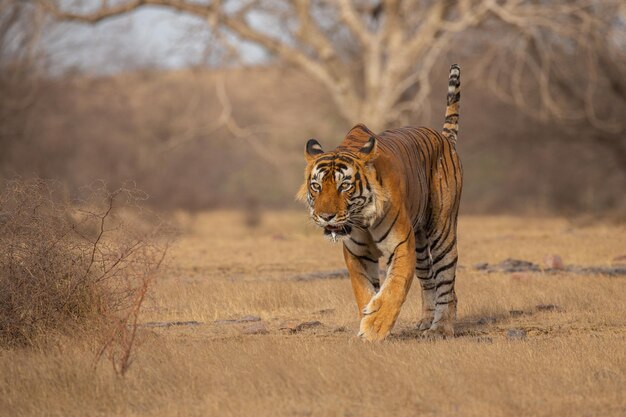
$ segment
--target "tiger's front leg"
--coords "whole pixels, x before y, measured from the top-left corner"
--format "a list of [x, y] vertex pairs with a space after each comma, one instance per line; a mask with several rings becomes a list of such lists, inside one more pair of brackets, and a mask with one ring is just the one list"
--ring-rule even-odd
[[372, 298], [364, 309], [360, 325], [359, 335], [369, 341], [377, 341], [382, 340], [388, 336], [396, 321], [411, 285], [414, 276], [415, 260], [414, 250], [415, 246], [414, 234], [411, 225], [401, 219], [393, 224], [389, 230], [375, 242], [387, 258], [387, 273], [386, 278], [379, 292]]
[[373, 244], [371, 236], [366, 233], [361, 233], [354, 231], [352, 236], [344, 241], [343, 251], [344, 257], [351, 281], [356, 300], [360, 318], [365, 307], [380, 288], [379, 277], [379, 265], [378, 260], [380, 253]]

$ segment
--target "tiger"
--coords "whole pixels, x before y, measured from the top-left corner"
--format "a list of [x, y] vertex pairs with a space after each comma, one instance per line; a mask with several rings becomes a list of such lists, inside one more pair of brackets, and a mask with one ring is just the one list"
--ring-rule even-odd
[[[310, 217], [329, 239], [342, 242], [344, 257], [359, 313], [360, 322], [358, 336], [368, 341], [382, 341], [390, 334], [415, 276], [421, 284], [422, 312], [417, 327], [420, 334], [429, 337], [443, 338], [453, 336], [457, 309], [455, 283], [457, 260], [457, 221], [462, 188], [462, 167], [456, 149], [458, 130], [460, 90], [460, 67], [454, 63], [450, 69], [444, 125], [441, 132], [425, 127], [400, 127], [376, 134], [363, 124], [356, 124], [334, 150], [325, 152], [317, 139], [309, 139], [305, 146], [305, 179], [296, 196], [308, 207]], [[379, 278], [379, 263], [385, 262], [385, 278]]]

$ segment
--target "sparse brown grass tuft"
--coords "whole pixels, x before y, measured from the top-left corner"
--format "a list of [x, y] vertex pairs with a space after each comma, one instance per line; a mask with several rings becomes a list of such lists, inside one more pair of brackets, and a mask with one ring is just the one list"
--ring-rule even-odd
[[55, 182], [35, 179], [6, 181], [0, 196], [0, 319], [0, 346], [11, 347], [40, 345], [60, 335], [79, 335], [84, 332], [100, 334], [101, 354], [107, 354], [119, 373], [127, 371], [136, 328], [134, 324], [148, 289], [152, 284], [165, 252], [164, 246], [157, 238], [159, 226], [149, 226], [147, 213], [143, 212], [137, 204], [146, 196], [134, 188], [123, 188], [113, 191], [98, 183], [82, 191], [83, 198], [70, 205], [61, 186]]

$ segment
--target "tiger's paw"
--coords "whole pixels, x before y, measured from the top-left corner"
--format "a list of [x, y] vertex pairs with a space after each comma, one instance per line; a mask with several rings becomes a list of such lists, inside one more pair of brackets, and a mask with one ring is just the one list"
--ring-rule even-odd
[[382, 341], [389, 335], [392, 326], [385, 322], [385, 319], [376, 313], [365, 317], [361, 321], [358, 336], [363, 339], [371, 342]]
[[431, 325], [432, 325], [433, 317], [427, 317], [423, 318], [418, 322], [416, 326], [417, 330], [421, 331], [425, 331], [429, 329], [430, 329]]
[[424, 332], [424, 336], [428, 338], [437, 339], [441, 339], [450, 338], [454, 337], [454, 326], [450, 323], [437, 323], [433, 325], [428, 329]]
[[374, 297], [370, 302], [363, 310], [363, 317], [360, 324], [360, 329], [358, 336], [368, 341], [382, 341], [389, 335], [397, 317], [397, 313], [383, 303], [380, 297]]

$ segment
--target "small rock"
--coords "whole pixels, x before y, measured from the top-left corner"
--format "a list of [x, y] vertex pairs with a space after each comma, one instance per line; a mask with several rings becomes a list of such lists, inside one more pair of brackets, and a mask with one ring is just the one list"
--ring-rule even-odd
[[333, 333], [345, 333], [347, 330], [348, 329], [344, 326], [340, 326], [333, 329]]
[[562, 258], [558, 255], [549, 255], [544, 258], [544, 264], [548, 269], [557, 270], [563, 270], [564, 268], [564, 264]]
[[279, 327], [279, 330], [287, 331], [291, 333], [295, 333], [298, 325], [299, 323], [296, 321], [288, 321], [281, 323]]
[[319, 321], [307, 321], [309, 322], [304, 322], [297, 325], [296, 327], [296, 331], [302, 331], [302, 330], [320, 326], [323, 324]]
[[279, 330], [287, 331], [290, 333], [294, 333], [299, 332], [303, 330], [323, 325], [320, 321], [309, 321], [305, 322], [291, 321], [286, 321], [279, 326]]
[[522, 329], [509, 329], [506, 335], [507, 339], [512, 340], [524, 340], [526, 337], [526, 331]]
[[626, 266], [623, 267], [617, 266], [613, 267], [590, 267], [578, 268], [577, 272], [585, 274], [595, 274], [611, 276], [617, 276], [626, 275]]
[[242, 333], [245, 334], [252, 335], [261, 334], [265, 334], [269, 333], [264, 323], [260, 322], [255, 322], [249, 325], [248, 325], [242, 329]]
[[528, 272], [540, 272], [541, 270], [540, 266], [528, 261], [509, 258], [497, 264], [491, 265], [487, 263], [478, 263], [473, 266], [474, 269], [484, 271], [488, 273], [499, 272], [511, 273]]
[[554, 311], [559, 310], [559, 307], [557, 305], [551, 304], [540, 304], [536, 306], [536, 309], [539, 311]]
[[259, 316], [247, 315], [245, 316], [240, 318], [236, 320], [237, 323], [256, 322], [261, 321], [261, 319]]
[[485, 336], [481, 336], [474, 339], [479, 343], [485, 343], [489, 344], [493, 343], [493, 341], [492, 337]]
[[237, 320], [235, 319], [220, 319], [218, 320], [214, 320], [213, 324], [233, 324], [237, 322]]
[[144, 327], [159, 328], [168, 328], [174, 326], [197, 326], [202, 324], [201, 322], [195, 321], [172, 321], [170, 322], [150, 322], [143, 324]]
[[225, 319], [215, 320], [214, 323], [217, 324], [230, 324], [243, 323], [258, 322], [262, 320], [259, 316], [247, 315], [237, 319]]
[[528, 261], [509, 258], [500, 263], [499, 266], [503, 272], [517, 272], [536, 271], [540, 270], [539, 266]]
[[488, 324], [492, 324], [496, 323], [496, 318], [494, 317], [483, 317], [478, 320], [477, 324], [482, 325]]
[[520, 310], [510, 310], [509, 313], [512, 317], [518, 317], [524, 315], [524, 311]]
[[473, 265], [473, 268], [476, 270], [487, 270], [489, 266], [489, 264], [485, 262], [481, 263], [478, 263]]

